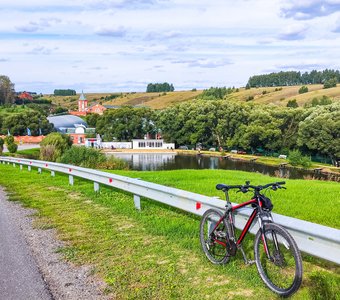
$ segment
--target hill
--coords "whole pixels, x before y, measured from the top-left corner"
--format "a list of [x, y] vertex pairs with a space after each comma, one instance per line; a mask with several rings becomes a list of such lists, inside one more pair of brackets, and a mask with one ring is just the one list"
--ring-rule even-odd
[[[250, 101], [263, 104], [273, 104], [281, 106], [286, 106], [289, 100], [295, 99], [300, 107], [311, 101], [315, 97], [319, 99], [325, 96], [329, 97], [332, 101], [340, 101], [340, 85], [334, 88], [324, 89], [320, 83], [316, 85], [308, 85], [308, 92], [303, 94], [298, 93], [300, 86], [266, 87], [246, 89], [241, 88], [236, 92], [227, 95], [225, 99], [245, 102]], [[197, 91], [179, 91], [163, 93], [148, 93], [144, 92], [130, 93], [105, 93], [85, 94], [88, 100], [90, 105], [96, 102], [109, 105], [130, 105], [135, 106], [137, 105], [150, 107], [154, 109], [162, 109], [175, 104], [193, 100], [199, 96], [204, 91], [201, 90]], [[45, 96], [55, 104], [72, 109], [77, 110], [79, 95], [73, 96], [51, 96]]]

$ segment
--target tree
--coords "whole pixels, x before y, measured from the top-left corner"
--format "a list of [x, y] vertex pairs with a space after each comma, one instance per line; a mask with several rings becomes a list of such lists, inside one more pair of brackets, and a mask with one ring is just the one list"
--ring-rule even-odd
[[0, 75], [0, 105], [6, 104], [10, 104], [14, 103], [15, 99], [15, 95], [14, 84], [10, 81], [9, 77], [4, 75]]
[[338, 80], [337, 82], [337, 78], [333, 78], [331, 79], [330, 79], [324, 82], [324, 89], [335, 87], [336, 87]]
[[287, 104], [287, 107], [296, 108], [298, 107], [298, 103], [297, 103], [296, 99], [291, 99], [293, 100], [289, 100]]
[[59, 96], [71, 96], [76, 95], [76, 91], [72, 89], [55, 89], [54, 91], [54, 95]]
[[147, 133], [151, 134], [155, 134], [156, 130], [154, 122], [154, 113], [151, 109], [147, 108], [134, 108], [130, 106], [126, 106], [121, 108], [112, 110], [106, 110], [102, 116], [98, 117], [96, 124], [96, 131], [104, 137], [104, 140], [111, 141], [114, 139], [119, 140], [129, 140], [139, 138], [143, 138]]
[[325, 106], [318, 106], [311, 109], [312, 113], [301, 122], [300, 122], [298, 134], [298, 146], [304, 147], [313, 152], [326, 155], [330, 157], [334, 163], [340, 158], [340, 102]]
[[42, 133], [45, 135], [53, 131], [53, 124], [49, 123], [46, 117], [42, 114], [32, 110], [28, 110], [23, 112], [14, 114], [9, 114], [4, 117], [1, 130], [5, 134], [9, 128], [12, 135], [27, 135], [27, 128], [29, 128], [33, 136], [39, 135], [39, 129], [41, 129]]
[[299, 91], [299, 94], [307, 93], [308, 91], [308, 87], [307, 86], [303, 86], [299, 89], [298, 93]]
[[170, 92], [174, 91], [174, 87], [173, 84], [170, 84], [166, 82], [162, 83], [149, 83], [147, 86], [146, 92]]

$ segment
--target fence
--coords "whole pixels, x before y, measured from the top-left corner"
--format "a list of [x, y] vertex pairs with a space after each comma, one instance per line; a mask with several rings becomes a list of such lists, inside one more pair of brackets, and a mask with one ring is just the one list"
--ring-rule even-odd
[[[218, 198], [206, 196], [141, 180], [90, 169], [57, 163], [9, 157], [0, 157], [0, 162], [9, 164], [13, 164], [14, 167], [18, 164], [22, 170], [25, 165], [30, 172], [33, 167], [37, 168], [39, 173], [44, 169], [51, 172], [51, 176], [55, 176], [55, 171], [69, 175], [69, 184], [74, 185], [74, 176], [93, 181], [95, 191], [99, 191], [101, 184], [123, 190], [133, 194], [134, 202], [137, 209], [141, 209], [140, 197], [145, 197], [177, 208], [196, 215], [202, 216], [206, 210], [213, 208], [223, 210], [225, 203]], [[273, 218], [275, 222], [285, 227], [292, 235], [297, 243], [300, 250], [311, 255], [333, 262], [340, 264], [340, 230], [297, 219], [273, 213]], [[252, 210], [249, 208], [244, 208], [236, 215], [235, 222], [236, 227], [241, 229], [245, 224]], [[258, 229], [258, 226], [256, 222], [250, 231], [255, 234]]]

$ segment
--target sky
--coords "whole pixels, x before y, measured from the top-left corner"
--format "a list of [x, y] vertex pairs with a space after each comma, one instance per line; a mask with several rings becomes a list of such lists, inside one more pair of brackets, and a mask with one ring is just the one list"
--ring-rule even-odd
[[245, 86], [250, 76], [273, 72], [293, 70], [302, 72], [314, 70], [340, 69], [340, 0], [257, 0], [124, 0], [0, 0], [0, 75], [7, 75], [15, 85], [16, 91], [30, 91], [40, 93], [53, 93], [54, 89], [74, 89], [79, 93], [83, 89], [85, 93], [102, 92], [122, 92], [145, 91], [148, 83], [165, 82], [172, 83], [176, 90], [202, 89], [212, 87], [238, 87]]

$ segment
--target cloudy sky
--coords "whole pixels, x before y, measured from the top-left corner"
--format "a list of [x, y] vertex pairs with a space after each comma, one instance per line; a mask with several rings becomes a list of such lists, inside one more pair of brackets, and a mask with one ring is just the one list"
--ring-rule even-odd
[[97, 0], [1, 0], [0, 11], [0, 74], [9, 76], [18, 91], [26, 90], [52, 94], [54, 89], [67, 88], [88, 92], [145, 91], [148, 82], [165, 82], [174, 83], [176, 90], [207, 88], [211, 86], [244, 86], [251, 75], [288, 70], [310, 71], [314, 69], [321, 70], [325, 68], [340, 69], [340, 0], [285, 0]]

